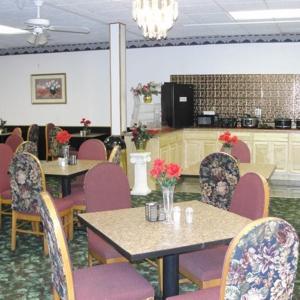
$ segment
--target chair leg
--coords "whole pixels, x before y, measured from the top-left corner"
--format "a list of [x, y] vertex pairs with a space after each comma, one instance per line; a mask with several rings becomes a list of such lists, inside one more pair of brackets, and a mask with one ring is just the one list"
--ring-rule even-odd
[[16, 214], [13, 210], [12, 212], [12, 220], [11, 237], [11, 249], [13, 252], [16, 248], [16, 235], [17, 219]]
[[60, 296], [58, 294], [55, 288], [53, 288], [53, 299], [56, 300], [60, 300]]
[[89, 251], [88, 252], [88, 266], [91, 267], [93, 266], [93, 258]]
[[68, 218], [68, 230], [69, 240], [73, 240], [74, 231], [73, 216], [73, 210], [71, 210], [67, 218]]
[[0, 202], [0, 231], [2, 228], [2, 202]]
[[158, 278], [160, 290], [162, 293], [163, 289], [163, 260], [161, 257], [157, 259], [158, 274]]

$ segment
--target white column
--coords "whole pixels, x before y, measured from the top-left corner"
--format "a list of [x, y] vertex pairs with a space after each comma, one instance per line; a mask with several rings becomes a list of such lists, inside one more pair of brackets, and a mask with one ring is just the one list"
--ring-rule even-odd
[[152, 190], [148, 187], [147, 178], [147, 162], [151, 162], [151, 153], [149, 152], [141, 152], [139, 153], [131, 153], [130, 156], [130, 162], [134, 164], [134, 186], [131, 192], [132, 195], [145, 195], [149, 194]]
[[119, 135], [127, 129], [126, 112], [126, 25], [119, 23], [110, 24], [110, 84], [111, 106], [111, 135]]

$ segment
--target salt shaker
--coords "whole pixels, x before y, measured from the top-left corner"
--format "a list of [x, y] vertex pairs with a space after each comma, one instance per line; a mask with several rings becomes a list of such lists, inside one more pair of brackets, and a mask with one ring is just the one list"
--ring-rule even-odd
[[180, 223], [181, 211], [180, 207], [179, 206], [175, 206], [173, 209], [173, 219], [175, 224], [176, 224]]
[[187, 207], [185, 210], [185, 220], [187, 224], [191, 224], [193, 221], [193, 208], [191, 207]]

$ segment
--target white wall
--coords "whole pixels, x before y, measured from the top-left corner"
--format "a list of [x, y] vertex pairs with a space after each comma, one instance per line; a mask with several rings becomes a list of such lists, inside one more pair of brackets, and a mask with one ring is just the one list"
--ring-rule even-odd
[[[108, 50], [95, 51], [29, 55], [5, 56], [0, 57], [0, 118], [8, 120], [8, 124], [18, 124], [23, 125], [35, 122], [42, 125], [50, 121], [60, 125], [79, 125], [80, 117], [86, 117], [92, 120], [94, 126], [110, 126], [109, 81], [109, 59]], [[139, 82], [144, 83], [151, 81], [160, 82], [169, 81], [171, 74], [232, 74], [289, 73], [300, 73], [300, 43], [264, 43], [260, 44], [236, 44], [168, 47], [127, 49], [127, 124], [129, 124], [133, 105], [133, 98], [129, 88], [136, 86]], [[67, 72], [67, 95], [68, 101], [66, 105], [31, 105], [30, 74], [37, 73], [60, 73]]]
[[[80, 121], [82, 117], [86, 117], [92, 121], [92, 125], [97, 126], [109, 126], [110, 122], [109, 91], [109, 60], [108, 51], [89, 51], [85, 52], [79, 52], [44, 54], [5, 56], [0, 57], [0, 117], [8, 121], [8, 124], [28, 125], [34, 122], [40, 125], [50, 122], [60, 125], [69, 125], [80, 126]], [[67, 104], [53, 104], [31, 105], [31, 97], [30, 74], [44, 74], [46, 73], [66, 73], [67, 81]]]

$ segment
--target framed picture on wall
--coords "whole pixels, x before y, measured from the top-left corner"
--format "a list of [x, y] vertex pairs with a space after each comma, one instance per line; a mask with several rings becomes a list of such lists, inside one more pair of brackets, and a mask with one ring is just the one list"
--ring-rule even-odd
[[55, 74], [31, 74], [31, 84], [32, 104], [64, 104], [67, 102], [66, 91], [66, 73], [59, 73]]

